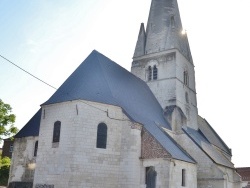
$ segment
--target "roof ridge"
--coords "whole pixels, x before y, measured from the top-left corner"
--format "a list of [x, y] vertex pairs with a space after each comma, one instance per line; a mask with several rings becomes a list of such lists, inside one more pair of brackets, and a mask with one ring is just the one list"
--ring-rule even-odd
[[95, 52], [95, 55], [98, 60], [98, 63], [101, 68], [102, 72], [104, 76], [105, 81], [107, 84], [110, 92], [116, 103], [117, 103], [118, 105], [117, 100], [114, 96], [113, 91], [111, 89], [110, 84], [107, 79], [108, 79], [107, 76], [107, 71], [105, 71], [105, 70], [102, 63], [99, 61], [101, 61], [99, 57], [100, 56], [102, 56], [113, 62], [113, 61], [104, 55], [99, 52], [95, 50], [96, 54]]

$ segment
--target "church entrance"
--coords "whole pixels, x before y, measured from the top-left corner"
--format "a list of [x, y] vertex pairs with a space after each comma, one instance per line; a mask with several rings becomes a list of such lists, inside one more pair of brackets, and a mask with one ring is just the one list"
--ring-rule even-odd
[[157, 174], [154, 168], [155, 167], [146, 167], [146, 188], [155, 188], [156, 186], [156, 178]]

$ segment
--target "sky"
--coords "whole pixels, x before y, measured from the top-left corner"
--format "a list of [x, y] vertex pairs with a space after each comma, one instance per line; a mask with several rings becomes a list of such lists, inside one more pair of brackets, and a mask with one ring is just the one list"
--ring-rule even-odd
[[[0, 54], [14, 63], [56, 88], [60, 86], [66, 79], [94, 49], [105, 55], [125, 68], [129, 71], [141, 21], [147, 23], [148, 16], [151, 0], [128, 0], [124, 1], [118, 0], [57, 0], [53, 1], [47, 0], [0, 0]], [[187, 33], [195, 66], [197, 99], [199, 114], [208, 121], [229, 147], [232, 148], [233, 156], [232, 160], [236, 167], [250, 167], [250, 158], [249, 143], [250, 125], [248, 119], [250, 102], [249, 77], [249, 70], [250, 58], [249, 53], [250, 35], [249, 12], [250, 0], [242, 0], [235, 2], [235, 0], [178, 0], [183, 27]], [[0, 57], [0, 99], [12, 106], [13, 112], [17, 117], [15, 124], [20, 130], [36, 112], [40, 107], [56, 90], [30, 76]]]

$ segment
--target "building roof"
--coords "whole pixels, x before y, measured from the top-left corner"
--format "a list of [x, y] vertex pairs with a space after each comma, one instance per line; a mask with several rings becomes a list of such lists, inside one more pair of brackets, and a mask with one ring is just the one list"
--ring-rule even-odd
[[200, 130], [208, 140], [210, 143], [216, 146], [225, 152], [229, 155], [232, 155], [230, 148], [228, 147], [216, 132], [207, 121], [203, 118], [199, 116], [198, 117], [198, 125]]
[[170, 125], [168, 124], [163, 115], [163, 110], [155, 97], [145, 82], [135, 76], [105, 56], [94, 50], [74, 72], [69, 77], [52, 96], [49, 100], [44, 103], [43, 105], [58, 103], [74, 100], [85, 100], [119, 106], [123, 109], [130, 119], [141, 124], [148, 130], [151, 135], [155, 137], [158, 141], [172, 156], [174, 158], [185, 161], [194, 163], [195, 161], [177, 144], [165, 133], [158, 127], [163, 127], [169, 129], [171, 129]]
[[249, 181], [248, 187], [249, 185], [250, 187], [250, 167], [243, 167], [239, 168], [236, 168], [237, 173], [241, 175], [239, 176], [241, 176], [243, 181]]
[[184, 132], [193, 140], [200, 149], [204, 151], [211, 160], [218, 164], [229, 167], [230, 168], [234, 168], [234, 164], [229, 160], [212, 144], [209, 141], [201, 131], [200, 129], [196, 130], [188, 127], [184, 127], [186, 128], [183, 128]]
[[15, 138], [19, 138], [31, 136], [39, 136], [39, 132], [41, 116], [41, 111], [43, 110], [39, 109], [37, 112], [27, 123], [15, 136]]
[[141, 25], [135, 50], [134, 54], [134, 58], [147, 54], [155, 53], [172, 49], [178, 49], [182, 55], [186, 57], [191, 63], [193, 62], [189, 45], [188, 39], [186, 34], [182, 34], [182, 30], [183, 30], [180, 16], [179, 11], [177, 0], [152, 0], [151, 5], [150, 11], [148, 19], [146, 31], [145, 30], [143, 24]]

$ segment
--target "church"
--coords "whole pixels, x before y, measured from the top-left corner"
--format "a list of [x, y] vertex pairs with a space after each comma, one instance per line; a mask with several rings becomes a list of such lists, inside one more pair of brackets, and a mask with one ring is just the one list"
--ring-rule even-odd
[[195, 71], [187, 35], [182, 33], [182, 25], [177, 0], [152, 0], [147, 25], [141, 24], [131, 66], [131, 73], [95, 49], [66, 80], [52, 96], [42, 104], [40, 109], [30, 120], [15, 136], [9, 180], [9, 187], [18, 188], [113, 188], [179, 188], [183, 187], [192, 188], [241, 188], [245, 186], [231, 161], [232, 154], [231, 150], [204, 118], [198, 115], [195, 84]]

